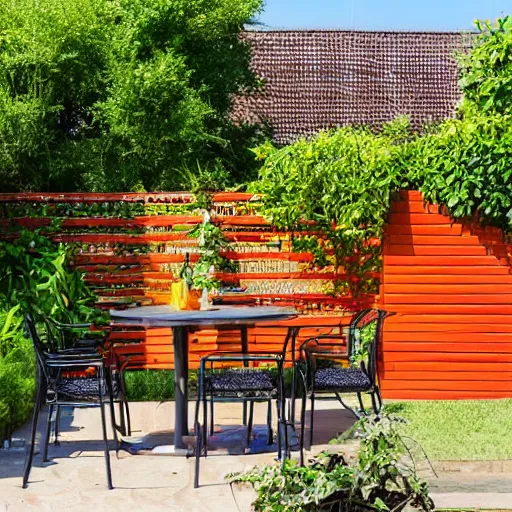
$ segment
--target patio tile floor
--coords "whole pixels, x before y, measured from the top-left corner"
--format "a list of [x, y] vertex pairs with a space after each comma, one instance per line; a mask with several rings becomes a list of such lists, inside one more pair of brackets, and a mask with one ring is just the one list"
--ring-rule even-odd
[[[224, 481], [224, 476], [228, 473], [271, 462], [275, 457], [274, 453], [243, 455], [230, 455], [220, 452], [213, 452], [201, 463], [201, 487], [195, 491], [192, 487], [193, 475], [193, 460], [181, 457], [132, 455], [122, 451], [118, 460], [111, 451], [111, 458], [114, 490], [107, 491], [101, 439], [100, 414], [98, 409], [77, 409], [62, 415], [60, 447], [49, 446], [51, 462], [43, 464], [39, 455], [36, 455], [28, 489], [21, 489], [24, 455], [23, 451], [0, 451], [0, 512], [69, 510], [100, 512], [104, 510], [112, 512], [147, 511], [247, 512], [254, 494], [248, 488], [232, 490]], [[495, 473], [440, 473], [438, 479], [426, 474], [430, 481], [433, 499], [438, 507], [448, 508], [453, 507], [512, 508], [512, 474], [507, 472]], [[166, 429], [173, 423], [173, 403], [144, 402], [131, 404], [132, 422], [135, 434]], [[353, 422], [351, 415], [333, 403], [320, 403], [315, 418], [315, 452], [327, 447], [326, 443], [339, 431], [348, 428]], [[217, 404], [216, 409], [216, 422], [220, 425], [241, 425], [241, 404]], [[266, 416], [266, 404], [255, 404], [255, 424], [264, 425]], [[18, 437], [27, 437], [29, 424], [16, 433]], [[40, 422], [39, 437], [45, 423], [44, 414]]]

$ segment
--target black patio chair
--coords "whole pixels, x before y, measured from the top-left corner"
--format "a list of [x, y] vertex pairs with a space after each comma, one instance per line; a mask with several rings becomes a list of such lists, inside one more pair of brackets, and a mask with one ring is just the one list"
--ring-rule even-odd
[[46, 328], [46, 346], [52, 351], [76, 350], [85, 351], [96, 351], [105, 345], [106, 337], [107, 333], [103, 330], [93, 330], [91, 323], [65, 323], [59, 322], [50, 317], [42, 318]]
[[[367, 414], [362, 399], [362, 393], [370, 394], [374, 412], [378, 414], [382, 406], [382, 402], [378, 384], [377, 362], [383, 322], [388, 313], [378, 309], [365, 309], [355, 314], [350, 324], [347, 339], [342, 336], [324, 335], [308, 339], [301, 345], [301, 359], [298, 368], [302, 377], [305, 391], [302, 398], [300, 448], [300, 461], [303, 465], [306, 405], [308, 396], [311, 404], [310, 437], [310, 446], [313, 442], [315, 400], [338, 400], [342, 406], [350, 411], [359, 419], [360, 415], [343, 401], [341, 394], [356, 393], [362, 413]], [[345, 367], [348, 356], [350, 367]]]
[[[28, 333], [33, 343], [36, 356], [36, 366], [37, 372], [36, 387], [37, 391], [32, 420], [31, 435], [23, 476], [23, 488], [27, 488], [35, 447], [35, 438], [40, 410], [43, 402], [49, 406], [48, 423], [42, 449], [43, 461], [48, 461], [48, 446], [50, 434], [50, 422], [54, 407], [62, 406], [85, 407], [100, 407], [101, 415], [108, 488], [113, 489], [112, 482], [105, 414], [105, 402], [109, 402], [116, 450], [118, 445], [116, 428], [114, 416], [114, 399], [118, 394], [118, 389], [114, 390], [110, 373], [103, 355], [88, 350], [81, 352], [77, 349], [58, 351], [49, 351], [42, 342], [37, 331], [35, 322], [31, 316], [27, 315], [25, 319]], [[95, 372], [91, 377], [74, 377], [74, 373], [86, 370], [90, 369]]]
[[[198, 374], [198, 392], [195, 412], [194, 427], [196, 439], [194, 488], [199, 487], [199, 479], [200, 459], [201, 455], [207, 456], [208, 448], [208, 438], [213, 432], [213, 408], [211, 410], [211, 428], [209, 433], [208, 424], [208, 401], [213, 406], [213, 401], [238, 402], [249, 405], [249, 413], [247, 439], [247, 445], [250, 442], [253, 424], [254, 402], [267, 402], [267, 442], [270, 446], [273, 442], [272, 421], [272, 400], [276, 399], [278, 424], [277, 443], [278, 458], [282, 458], [283, 448], [288, 446], [285, 412], [285, 402], [283, 373], [284, 359], [282, 355], [224, 354], [202, 357]], [[203, 424], [199, 424], [200, 408], [202, 404], [203, 410]], [[267, 367], [261, 369], [260, 364], [272, 365], [273, 368]], [[258, 367], [249, 367], [253, 363], [258, 363]], [[215, 368], [215, 364], [221, 364], [223, 368]], [[234, 367], [235, 364], [243, 366]], [[225, 368], [226, 364], [232, 366]]]
[[[88, 353], [95, 354], [102, 353], [108, 365], [113, 387], [118, 390], [114, 397], [114, 402], [118, 402], [120, 423], [115, 423], [117, 431], [122, 435], [131, 435], [131, 426], [129, 406], [127, 399], [125, 372], [132, 357], [145, 354], [134, 353], [124, 357], [118, 352], [118, 348], [128, 345], [141, 345], [140, 340], [123, 340], [123, 342], [113, 342], [108, 340], [108, 332], [104, 327], [101, 331], [92, 329], [92, 325], [88, 323], [62, 323], [45, 316], [44, 321], [46, 328], [46, 346], [47, 350], [61, 354]], [[54, 429], [54, 444], [58, 445], [59, 424], [61, 411], [60, 406], [56, 406]]]

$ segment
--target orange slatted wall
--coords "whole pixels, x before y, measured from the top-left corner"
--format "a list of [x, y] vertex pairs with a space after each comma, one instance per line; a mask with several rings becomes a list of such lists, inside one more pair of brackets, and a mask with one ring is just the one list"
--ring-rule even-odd
[[[453, 222], [435, 206], [424, 206], [419, 192], [404, 192], [392, 205], [384, 237], [380, 298], [381, 307], [396, 314], [386, 319], [381, 350], [381, 385], [384, 397], [391, 399], [446, 399], [512, 397], [512, 276], [507, 247], [500, 230]], [[202, 219], [195, 211], [181, 208], [193, 199], [189, 193], [172, 194], [42, 194], [0, 195], [0, 228], [9, 237], [8, 228], [21, 225], [29, 227], [50, 225], [52, 215], [63, 218], [59, 230], [50, 234], [57, 241], [82, 243], [82, 250], [74, 263], [86, 273], [86, 279], [99, 295], [99, 307], [121, 307], [129, 297], [139, 304], [161, 304], [170, 301], [169, 287], [181, 265], [184, 250], [190, 251], [192, 262], [197, 257], [187, 231]], [[258, 198], [249, 194], [223, 193], [214, 195], [216, 219], [233, 245], [228, 257], [241, 263], [240, 273], [219, 276], [222, 280], [248, 286], [248, 291], [241, 295], [225, 295], [223, 301], [297, 306], [301, 313], [297, 323], [308, 326], [301, 331], [301, 339], [346, 325], [350, 311], [374, 303], [373, 296], [363, 297], [357, 304], [349, 297], [333, 299], [322, 287], [335, 277], [334, 268], [316, 269], [307, 264], [312, 255], [291, 252], [289, 233], [279, 232], [264, 221], [257, 210]], [[173, 353], [169, 329], [123, 330], [112, 331], [112, 339], [144, 340], [144, 355], [136, 358], [150, 368], [173, 368]], [[190, 367], [196, 367], [202, 354], [240, 349], [239, 333], [209, 329], [190, 336]], [[285, 325], [273, 328], [258, 327], [249, 331], [249, 350], [274, 351], [281, 347], [286, 331]], [[116, 213], [65, 213], [59, 205], [68, 204], [75, 209], [95, 203], [112, 205], [117, 202], [140, 203], [144, 208], [130, 219]], [[156, 211], [159, 205], [170, 205], [169, 212]], [[33, 213], [43, 204], [49, 205], [43, 213]], [[126, 352], [140, 352], [140, 347], [126, 347]]]
[[505, 244], [501, 230], [454, 223], [435, 206], [424, 206], [421, 195], [416, 192], [406, 192], [393, 205], [386, 230], [383, 252], [383, 281], [381, 287], [381, 301], [384, 308], [397, 314], [386, 320], [382, 349], [381, 385], [384, 397], [392, 399], [451, 399], [512, 397], [512, 277], [508, 254], [510, 247]]
[[[184, 260], [184, 253], [189, 251], [192, 264], [197, 260], [197, 240], [189, 237], [188, 232], [202, 220], [192, 194], [182, 193], [140, 194], [0, 194], [0, 234], [9, 237], [12, 230], [21, 227], [47, 229], [55, 218], [59, 219], [58, 229], [47, 233], [57, 242], [80, 244], [81, 248], [73, 263], [85, 273], [85, 279], [98, 296], [98, 308], [124, 307], [128, 301], [140, 305], [165, 304], [170, 302], [170, 285], [176, 279]], [[299, 333], [299, 342], [317, 333], [336, 331], [349, 321], [351, 311], [374, 303], [374, 296], [363, 297], [356, 303], [349, 297], [334, 298], [324, 289], [336, 276], [334, 267], [312, 268], [312, 254], [292, 252], [290, 233], [278, 231], [261, 216], [258, 209], [260, 197], [242, 193], [218, 193], [213, 196], [214, 219], [231, 243], [227, 257], [238, 262], [239, 271], [231, 274], [218, 274], [219, 280], [248, 288], [243, 294], [230, 293], [222, 295], [223, 303], [271, 304], [297, 307], [301, 315], [294, 325], [306, 326]], [[145, 364], [149, 368], [174, 368], [171, 329], [148, 329], [119, 327], [113, 329], [111, 340], [138, 340], [144, 342], [143, 346], [129, 345], [121, 350], [132, 355], [131, 361]], [[221, 331], [204, 329], [191, 335], [189, 361], [191, 368], [197, 367], [201, 357], [212, 352], [240, 351], [240, 331]], [[279, 352], [287, 332], [286, 323], [278, 325], [250, 329], [248, 333], [249, 351]], [[140, 206], [130, 217], [112, 206]]]

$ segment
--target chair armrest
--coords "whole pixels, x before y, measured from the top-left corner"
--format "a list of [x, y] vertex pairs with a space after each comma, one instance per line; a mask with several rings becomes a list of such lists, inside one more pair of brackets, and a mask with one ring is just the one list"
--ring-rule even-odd
[[[145, 351], [144, 353], [132, 353], [125, 355], [127, 356], [122, 356], [126, 359], [121, 363], [123, 364], [118, 365], [118, 370], [121, 374], [132, 366], [138, 366], [136, 365], [142, 366], [146, 364], [148, 364], [144, 361], [131, 361], [131, 358], [137, 357], [141, 357], [146, 355]], [[118, 364], [119, 360], [115, 363]]]
[[104, 341], [105, 340], [97, 339], [90, 339], [84, 338], [86, 339], [80, 339], [75, 342], [75, 347], [93, 347], [91, 346], [101, 345]]
[[102, 359], [92, 358], [88, 357], [68, 356], [70, 357], [61, 358], [49, 359], [45, 361], [45, 365], [52, 368], [57, 368], [66, 369], [72, 367], [82, 366], [85, 367], [96, 367], [98, 368], [104, 366], [104, 363]]
[[52, 321], [56, 327], [66, 329], [90, 329], [92, 325], [93, 324], [87, 323], [63, 323], [52, 320]]
[[282, 361], [283, 359], [282, 355], [278, 354], [270, 354], [266, 355], [258, 354], [243, 354], [238, 353], [234, 354], [230, 354], [214, 355], [205, 356], [201, 358], [201, 362], [216, 362], [229, 361], [233, 362], [256, 361]]
[[248, 362], [273, 362], [277, 364], [278, 368], [281, 367], [284, 361], [281, 355], [261, 355], [247, 354], [243, 355], [239, 354], [216, 355], [212, 355], [201, 358], [200, 366], [199, 370], [200, 374], [205, 372], [207, 363], [212, 363], [212, 370], [214, 363], [231, 362], [239, 362], [243, 363]]
[[[340, 346], [346, 348], [348, 354], [348, 346], [345, 340], [347, 339], [343, 336], [337, 335], [320, 335], [322, 336], [317, 336], [306, 339], [301, 345], [300, 349], [300, 353], [311, 354], [314, 352], [316, 352], [313, 347], [319, 347], [323, 346], [331, 348], [333, 347]], [[342, 343], [326, 343], [318, 340], [325, 340], [327, 339], [335, 340], [342, 339], [345, 341]], [[307, 345], [313, 345], [311, 348]], [[317, 352], [322, 352], [321, 350]]]
[[77, 348], [72, 349], [66, 349], [60, 350], [56, 352], [47, 354], [48, 359], [63, 359], [71, 357], [84, 357], [96, 359], [97, 358], [101, 358], [101, 354], [99, 354], [97, 350], [93, 349]]

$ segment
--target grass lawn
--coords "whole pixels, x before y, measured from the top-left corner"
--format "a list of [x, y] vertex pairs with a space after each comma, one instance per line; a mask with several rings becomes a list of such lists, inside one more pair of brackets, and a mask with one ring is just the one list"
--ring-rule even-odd
[[422, 401], [394, 403], [386, 405], [386, 410], [407, 419], [409, 423], [404, 429], [404, 434], [411, 437], [420, 443], [431, 460], [503, 460], [512, 458], [512, 399], [504, 400], [452, 401]]

